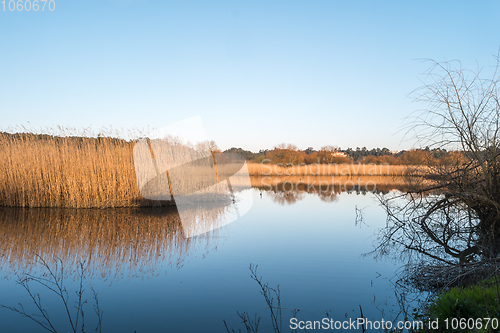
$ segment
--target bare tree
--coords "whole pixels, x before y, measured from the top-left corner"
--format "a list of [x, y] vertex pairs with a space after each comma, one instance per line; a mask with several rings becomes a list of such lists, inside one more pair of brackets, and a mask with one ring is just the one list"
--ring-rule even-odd
[[462, 68], [460, 62], [440, 62], [430, 61], [432, 65], [425, 77], [431, 82], [414, 91], [415, 100], [426, 104], [426, 108], [410, 118], [409, 129], [413, 130], [421, 144], [460, 151], [452, 164], [429, 166], [425, 182], [413, 180], [411, 190], [403, 195], [394, 195], [379, 197], [388, 214], [388, 226], [381, 232], [376, 254], [406, 253], [409, 258], [423, 258], [449, 266], [498, 258], [500, 254], [500, 109], [498, 85], [500, 78], [498, 70], [500, 63], [498, 55], [495, 64], [488, 78], [483, 78], [482, 70], [470, 71]]

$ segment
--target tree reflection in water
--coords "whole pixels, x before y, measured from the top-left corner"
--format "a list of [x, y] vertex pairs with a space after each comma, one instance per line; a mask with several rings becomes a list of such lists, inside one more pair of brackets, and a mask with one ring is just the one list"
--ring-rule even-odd
[[388, 257], [404, 263], [404, 267], [400, 272], [400, 282], [424, 291], [434, 290], [473, 283], [498, 273], [500, 269], [500, 258], [490, 257], [487, 252], [480, 250], [492, 240], [483, 237], [477, 226], [479, 222], [468, 208], [459, 202], [450, 203], [447, 196], [439, 192], [434, 191], [424, 195], [420, 194], [396, 192], [378, 196], [387, 214], [387, 226], [379, 231], [375, 249], [371, 254], [379, 258]]

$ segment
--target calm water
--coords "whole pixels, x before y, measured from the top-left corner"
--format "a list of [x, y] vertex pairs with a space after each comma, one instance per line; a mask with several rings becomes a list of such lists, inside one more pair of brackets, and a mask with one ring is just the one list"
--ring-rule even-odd
[[[76, 300], [78, 260], [86, 261], [85, 295], [89, 302], [86, 306], [86, 328], [92, 332], [95, 321], [90, 286], [97, 290], [100, 308], [104, 311], [102, 332], [225, 332], [223, 318], [234, 328], [241, 328], [236, 311], [262, 315], [260, 332], [269, 332], [271, 328], [267, 309], [257, 284], [250, 277], [249, 264], [258, 264], [258, 274], [272, 286], [280, 285], [283, 308], [299, 308], [298, 318], [304, 320], [322, 320], [327, 310], [333, 319], [342, 320], [358, 318], [360, 304], [365, 316], [372, 320], [389, 319], [398, 308], [391, 279], [400, 264], [361, 256], [373, 249], [376, 229], [384, 227], [386, 218], [373, 194], [342, 193], [322, 197], [313, 193], [292, 194], [269, 192], [250, 189], [254, 202], [250, 211], [234, 222], [208, 233], [185, 239], [176, 210], [57, 210], [37, 209], [25, 210], [0, 208], [1, 273], [0, 288], [0, 304], [11, 306], [21, 303], [28, 309], [33, 309], [25, 290], [16, 283], [18, 275], [24, 272], [39, 276], [45, 272], [39, 264], [33, 264], [35, 252], [52, 264], [55, 257], [62, 260], [66, 274], [65, 284], [72, 302]], [[1, 332], [45, 332], [28, 319], [4, 309], [0, 309]], [[44, 290], [33, 288], [42, 295], [42, 301], [52, 320], [64, 332], [69, 331], [60, 301]], [[224, 212], [223, 208], [198, 213], [200, 220], [216, 221]], [[283, 326], [287, 327], [292, 312], [283, 309]], [[362, 209], [364, 224], [356, 223], [356, 207]]]

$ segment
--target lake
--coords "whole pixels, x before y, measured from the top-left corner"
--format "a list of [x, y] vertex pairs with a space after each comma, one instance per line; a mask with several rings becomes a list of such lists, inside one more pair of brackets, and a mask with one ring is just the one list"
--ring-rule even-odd
[[[22, 302], [27, 312], [36, 311], [27, 293], [16, 281], [23, 273], [41, 277], [46, 271], [36, 259], [36, 253], [52, 267], [58, 257], [64, 268], [64, 284], [69, 294], [69, 302], [72, 312], [78, 288], [78, 262], [85, 261], [84, 288], [86, 329], [93, 332], [96, 324], [91, 287], [98, 293], [99, 306], [103, 311], [102, 332], [225, 332], [224, 318], [233, 329], [242, 328], [237, 312], [248, 312], [252, 317], [256, 313], [262, 317], [259, 332], [272, 332], [268, 308], [257, 284], [250, 276], [249, 264], [258, 265], [257, 275], [272, 287], [280, 285], [284, 333], [288, 331], [293, 308], [300, 309], [296, 317], [304, 321], [321, 320], [326, 317], [341, 321], [360, 317], [360, 305], [365, 317], [371, 320], [392, 319], [399, 310], [394, 290], [394, 274], [402, 264], [362, 255], [373, 250], [377, 230], [385, 226], [386, 216], [374, 193], [355, 191], [323, 193], [319, 192], [297, 192], [252, 188], [244, 193], [253, 197], [253, 207], [236, 221], [208, 232], [185, 238], [176, 208], [120, 209], [97, 210], [25, 209], [0, 208], [0, 239], [2, 243], [1, 256], [0, 304], [13, 307]], [[32, 281], [32, 291], [40, 293], [43, 305], [59, 333], [71, 330], [60, 299]], [[1, 332], [46, 332], [32, 321], [6, 309], [0, 309]], [[214, 226], [224, 213], [224, 208], [195, 212], [199, 221], [210, 221]]]

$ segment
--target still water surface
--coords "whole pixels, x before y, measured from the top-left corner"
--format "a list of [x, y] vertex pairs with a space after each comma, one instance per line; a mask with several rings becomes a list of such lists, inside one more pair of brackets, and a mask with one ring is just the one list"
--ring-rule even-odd
[[[124, 210], [63, 210], [33, 209], [29, 210], [0, 208], [1, 273], [0, 288], [0, 304], [14, 306], [20, 303], [34, 311], [25, 290], [15, 283], [24, 272], [39, 276], [45, 272], [39, 264], [33, 264], [35, 252], [51, 263], [60, 257], [66, 271], [65, 284], [71, 300], [76, 300], [78, 261], [86, 262], [85, 293], [89, 303], [85, 308], [86, 329], [91, 332], [95, 323], [90, 286], [98, 292], [100, 308], [104, 311], [102, 332], [225, 332], [223, 318], [234, 328], [241, 328], [236, 311], [262, 315], [260, 332], [271, 332], [271, 326], [267, 308], [258, 286], [250, 277], [249, 264], [258, 264], [258, 274], [272, 286], [280, 285], [282, 308], [300, 308], [297, 318], [304, 320], [320, 320], [328, 314], [335, 320], [356, 319], [361, 305], [364, 316], [372, 320], [389, 319], [398, 311], [392, 279], [400, 264], [361, 255], [372, 250], [376, 239], [376, 230], [385, 226], [386, 217], [373, 193], [345, 192], [323, 196], [313, 193], [290, 194], [254, 189], [250, 189], [254, 203], [250, 211], [234, 222], [210, 232], [186, 239], [174, 209]], [[0, 332], [45, 332], [31, 321], [5, 309], [0, 309]], [[42, 301], [52, 320], [64, 333], [69, 330], [60, 301], [42, 289], [34, 289], [42, 295]], [[217, 221], [223, 210], [200, 213], [200, 219]], [[292, 312], [283, 309], [283, 326], [287, 327]], [[362, 209], [363, 223], [356, 223], [356, 208]]]

